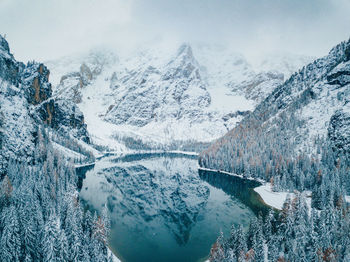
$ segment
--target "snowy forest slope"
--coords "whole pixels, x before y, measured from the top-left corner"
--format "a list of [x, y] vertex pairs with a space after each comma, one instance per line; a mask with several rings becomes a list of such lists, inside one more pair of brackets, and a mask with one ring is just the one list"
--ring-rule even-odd
[[35, 62], [30, 62], [26, 65], [16, 61], [10, 51], [7, 41], [0, 35], [0, 261], [105, 261], [113, 259], [107, 247], [108, 221], [106, 214], [97, 219], [97, 216], [83, 210], [77, 196], [77, 176], [72, 161], [81, 158], [92, 160], [93, 156], [80, 145], [90, 143], [83, 116], [74, 103], [58, 99], [52, 95], [51, 85], [49, 81], [49, 72], [45, 65]]
[[[200, 166], [213, 169], [226, 171], [257, 179], [263, 179], [270, 182], [273, 191], [285, 191], [294, 192], [293, 197], [287, 197], [280, 213], [271, 211], [265, 218], [259, 217], [252, 220], [247, 233], [241, 227], [233, 228], [230, 235], [226, 240], [221, 234], [211, 250], [210, 262], [246, 261], [349, 261], [350, 257], [349, 240], [349, 204], [346, 196], [350, 193], [349, 172], [350, 168], [349, 153], [350, 107], [349, 103], [350, 81], [350, 40], [341, 43], [332, 49], [327, 56], [316, 60], [295, 73], [283, 84], [279, 86], [233, 129], [200, 154], [199, 159]], [[311, 191], [311, 210], [307, 203], [306, 189]]]
[[[279, 86], [264, 100], [258, 105], [254, 111], [243, 119], [238, 126], [230, 131], [223, 137], [219, 139], [200, 155], [200, 165], [205, 167], [233, 172], [243, 173], [269, 180], [272, 176], [278, 180], [283, 177], [282, 173], [290, 173], [290, 177], [285, 180], [295, 182], [292, 188], [296, 186], [300, 174], [296, 174], [288, 167], [293, 163], [307, 161], [309, 166], [322, 158], [321, 151], [327, 155], [349, 154], [349, 119], [350, 105], [349, 101], [350, 83], [350, 41], [341, 43], [332, 49], [327, 56], [316, 60], [301, 69], [290, 77], [284, 84]], [[304, 176], [312, 176], [307, 171], [303, 168]], [[327, 147], [322, 151], [321, 147]]]

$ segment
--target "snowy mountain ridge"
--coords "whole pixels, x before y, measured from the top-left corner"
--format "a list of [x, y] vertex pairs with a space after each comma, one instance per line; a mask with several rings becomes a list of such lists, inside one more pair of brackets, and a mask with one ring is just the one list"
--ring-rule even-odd
[[[283, 82], [283, 74], [273, 72], [255, 72], [253, 68], [242, 55], [223, 49], [205, 46], [197, 46], [193, 48], [188, 44], [182, 44], [173, 55], [156, 49], [146, 49], [129, 56], [118, 56], [109, 51], [94, 51], [84, 56], [47, 62], [56, 80], [61, 76], [61, 82], [55, 86], [54, 93], [59, 94], [66, 99], [74, 100], [84, 113], [89, 132], [93, 140], [97, 143], [118, 150], [126, 150], [125, 145], [138, 144], [147, 148], [168, 147], [175, 146], [176, 149], [182, 144], [197, 142], [209, 142], [233, 128], [246, 112], [254, 109], [255, 105], [271, 92], [277, 85]], [[104, 58], [97, 61], [96, 57]]]
[[[200, 163], [205, 167], [234, 172], [249, 174], [266, 179], [273, 178], [294, 181], [296, 187], [305, 182], [297, 181], [301, 177], [305, 177], [311, 173], [295, 175], [293, 171], [285, 172], [295, 162], [318, 162], [327, 155], [335, 157], [341, 153], [349, 154], [349, 119], [350, 105], [349, 101], [350, 87], [350, 41], [344, 41], [332, 49], [328, 55], [305, 66], [280, 85], [258, 105], [254, 111], [243, 119], [238, 126], [219, 139], [200, 155]], [[289, 173], [290, 179], [284, 176]], [[321, 154], [321, 147], [325, 153]]]

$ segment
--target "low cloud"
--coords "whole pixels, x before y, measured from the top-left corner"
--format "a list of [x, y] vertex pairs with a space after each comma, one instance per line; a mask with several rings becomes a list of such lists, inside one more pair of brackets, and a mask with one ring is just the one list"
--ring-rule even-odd
[[326, 54], [331, 47], [350, 36], [349, 26], [350, 22], [350, 2], [346, 0], [221, 0], [179, 0], [175, 1], [155, 0], [106, 0], [102, 1], [94, 0], [55, 0], [51, 1], [39, 0], [34, 1], [12, 0], [1, 0], [0, 5], [0, 34], [6, 34], [16, 58], [24, 61], [33, 59], [40, 60], [47, 60], [74, 53], [99, 45], [109, 45], [120, 51], [161, 42], [165, 45], [177, 44], [184, 41], [189, 42], [202, 42], [228, 45], [238, 51], [249, 55], [270, 52], [285, 52], [320, 56]]

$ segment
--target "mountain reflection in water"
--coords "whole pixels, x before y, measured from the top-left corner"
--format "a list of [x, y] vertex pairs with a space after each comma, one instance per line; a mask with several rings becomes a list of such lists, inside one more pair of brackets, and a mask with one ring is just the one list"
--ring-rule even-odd
[[[81, 189], [80, 196], [89, 208], [100, 211], [106, 202], [110, 213], [111, 221], [110, 248], [124, 261], [197, 261], [207, 256], [220, 231], [228, 234], [232, 224], [242, 224], [245, 228], [256, 212], [241, 201], [248, 193], [242, 193], [255, 185], [222, 177], [215, 179], [216, 175], [205, 172], [198, 172], [197, 158], [170, 154], [148, 154], [146, 155], [131, 155], [121, 158], [110, 157], [99, 160], [93, 169], [87, 172]], [[225, 183], [231, 184], [226, 188]], [[230, 191], [231, 185], [234, 189]]]

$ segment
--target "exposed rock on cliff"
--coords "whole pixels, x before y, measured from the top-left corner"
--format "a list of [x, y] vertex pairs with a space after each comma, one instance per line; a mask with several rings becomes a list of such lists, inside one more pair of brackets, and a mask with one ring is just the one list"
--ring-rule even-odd
[[34, 152], [34, 144], [37, 138], [37, 131], [40, 126], [48, 126], [60, 132], [61, 136], [73, 136], [86, 142], [89, 142], [89, 138], [82, 113], [76, 107], [75, 103], [60, 101], [55, 98], [52, 93], [52, 88], [49, 79], [50, 72], [44, 64], [35, 62], [30, 62], [26, 65], [15, 60], [9, 49], [7, 41], [0, 35], [0, 146], [1, 150], [0, 155], [0, 174], [5, 172], [6, 167], [9, 160], [31, 163]]

